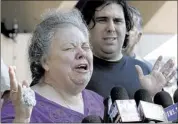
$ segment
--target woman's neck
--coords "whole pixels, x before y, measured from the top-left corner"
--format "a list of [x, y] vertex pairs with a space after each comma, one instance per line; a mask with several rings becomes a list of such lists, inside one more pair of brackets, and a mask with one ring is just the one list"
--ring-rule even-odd
[[[45, 96], [57, 98], [64, 100], [68, 103], [71, 104], [75, 104], [77, 98], [78, 99], [81, 97], [82, 93], [74, 94], [73, 94], [62, 88], [59, 89], [58, 87], [58, 89], [51, 85], [45, 82], [42, 82], [36, 85], [37, 88], [38, 86], [39, 92], [40, 92], [44, 94], [45, 94]], [[38, 91], [37, 92], [38, 94]]]
[[52, 86], [51, 86], [45, 82], [42, 82], [32, 87], [33, 90], [42, 96], [48, 99], [49, 100], [61, 105], [67, 108], [77, 111], [81, 113], [84, 113], [84, 105], [82, 95], [82, 93], [74, 94], [70, 94], [72, 93], [67, 92], [63, 89], [62, 88], [57, 90]]

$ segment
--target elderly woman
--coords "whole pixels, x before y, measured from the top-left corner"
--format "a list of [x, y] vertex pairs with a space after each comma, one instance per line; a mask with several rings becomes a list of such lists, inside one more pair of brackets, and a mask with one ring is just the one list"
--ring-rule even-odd
[[54, 10], [49, 12], [44, 19], [36, 28], [33, 35], [29, 49], [29, 59], [32, 76], [33, 80], [31, 84], [31, 89], [35, 92], [36, 104], [34, 107], [25, 106], [21, 103], [22, 89], [28, 87], [26, 82], [20, 83], [16, 80], [15, 73], [15, 69], [12, 67], [9, 68], [10, 81], [11, 85], [11, 101], [10, 101], [2, 107], [1, 120], [3, 122], [29, 122], [33, 123], [44, 122], [48, 123], [73, 122], [81, 122], [83, 118], [89, 115], [97, 115], [103, 118], [104, 109], [103, 102], [103, 98], [94, 92], [93, 91], [85, 90], [85, 88], [89, 81], [91, 77], [93, 69], [93, 57], [89, 42], [89, 36], [88, 31], [86, 26], [83, 22], [80, 13], [74, 9], [75, 10], [64, 11]]

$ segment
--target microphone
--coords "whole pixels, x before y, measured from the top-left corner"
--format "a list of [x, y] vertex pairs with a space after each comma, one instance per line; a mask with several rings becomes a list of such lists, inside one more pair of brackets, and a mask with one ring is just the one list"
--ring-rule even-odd
[[153, 103], [152, 98], [148, 91], [144, 89], [140, 89], [136, 91], [134, 95], [134, 98], [138, 107], [140, 100], [152, 103], [152, 101]]
[[178, 88], [174, 93], [173, 97], [174, 101], [174, 103], [178, 103]]
[[116, 100], [125, 100], [129, 99], [128, 93], [127, 92], [125, 88], [121, 87], [113, 87], [110, 93], [112, 102], [113, 104], [115, 101]]
[[112, 104], [109, 112], [109, 116], [111, 120], [111, 122], [140, 122], [141, 120], [140, 116], [137, 109], [135, 100], [129, 100], [129, 97], [127, 92], [124, 88], [120, 87], [114, 87], [111, 91], [111, 97], [113, 104]]
[[161, 105], [157, 105], [153, 103], [152, 98], [148, 91], [144, 89], [140, 89], [136, 91], [134, 95], [134, 98], [138, 107], [138, 110], [140, 114], [142, 121], [142, 122], [146, 123], [151, 122], [160, 122], [167, 121], [167, 118], [163, 108]]
[[162, 105], [163, 107], [164, 108], [165, 108], [173, 104], [172, 98], [171, 97], [169, 93], [165, 91], [160, 91], [162, 92], [158, 92], [154, 97], [154, 103], [159, 104], [157, 105]]
[[108, 98], [104, 99], [104, 101], [103, 101], [105, 109], [104, 110], [104, 119], [103, 117], [104, 123], [111, 123], [111, 121], [109, 117], [109, 112], [112, 102], [110, 97], [106, 97]]
[[173, 101], [169, 93], [168, 93], [164, 91], [160, 91], [162, 92], [159, 92], [155, 95], [154, 100], [155, 103], [163, 106], [164, 108], [164, 112], [165, 110], [168, 120], [169, 121], [174, 122], [178, 122], [178, 103], [173, 104]]
[[103, 121], [101, 117], [99, 116], [94, 115], [90, 115], [86, 117], [82, 120], [81, 124], [82, 123], [103, 123]]

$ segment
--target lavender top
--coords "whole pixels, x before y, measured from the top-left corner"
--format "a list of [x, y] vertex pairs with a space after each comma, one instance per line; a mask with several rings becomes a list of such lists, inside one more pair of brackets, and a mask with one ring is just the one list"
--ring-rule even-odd
[[[84, 117], [88, 116], [89, 115], [95, 115], [99, 116], [103, 118], [104, 112], [103, 98], [101, 96], [94, 92], [89, 90], [83, 90], [82, 92], [84, 103], [84, 114], [83, 114], [62, 106], [56, 103], [45, 98], [37, 93], [35, 93], [37, 103], [35, 107], [33, 109], [30, 122], [33, 123], [70, 123], [80, 123]], [[7, 103], [2, 106], [1, 113], [1, 122], [4, 123], [11, 123], [13, 120], [15, 116], [14, 109], [11, 101], [8, 101]]]

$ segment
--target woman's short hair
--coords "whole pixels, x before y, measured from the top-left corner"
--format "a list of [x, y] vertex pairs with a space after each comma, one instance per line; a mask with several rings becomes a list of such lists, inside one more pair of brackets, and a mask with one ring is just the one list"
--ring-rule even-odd
[[67, 24], [72, 25], [76, 27], [83, 32], [86, 38], [88, 38], [89, 37], [88, 30], [86, 26], [86, 25], [82, 19], [81, 14], [77, 9], [66, 10], [50, 9], [49, 11], [44, 14], [43, 15], [43, 19], [41, 23], [37, 25], [34, 31], [28, 51], [29, 58], [30, 68], [32, 75], [32, 81], [31, 86], [37, 84], [44, 74], [45, 72], [44, 68], [42, 66], [42, 61], [43, 63], [45, 59], [48, 54], [49, 49], [51, 44], [51, 41], [54, 36], [56, 29], [61, 25]]

